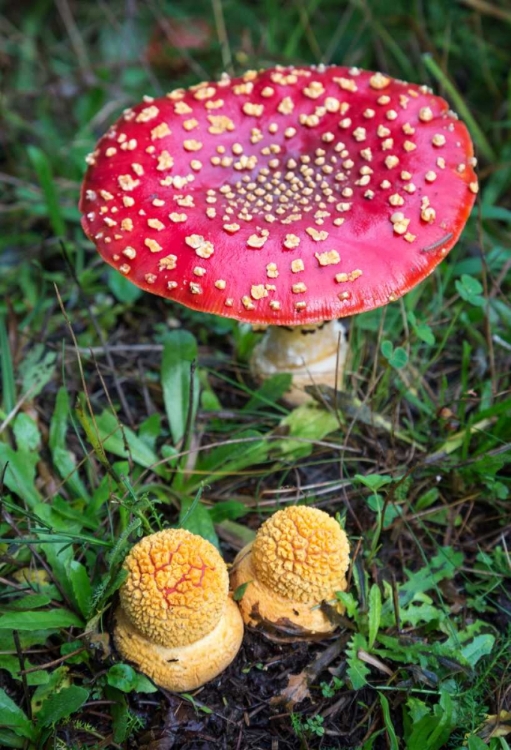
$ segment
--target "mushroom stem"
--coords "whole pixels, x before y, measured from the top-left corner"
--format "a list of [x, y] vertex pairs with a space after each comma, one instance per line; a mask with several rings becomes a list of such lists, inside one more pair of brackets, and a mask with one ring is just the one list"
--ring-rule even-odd
[[279, 373], [290, 373], [292, 377], [292, 385], [285, 397], [289, 404], [298, 405], [309, 399], [304, 389], [306, 385], [322, 384], [334, 387], [341, 386], [347, 352], [347, 346], [344, 326], [338, 321], [334, 320], [317, 325], [285, 327], [279, 326], [270, 326], [266, 332], [263, 339], [254, 350], [250, 364], [251, 370], [255, 377], [263, 380]]
[[346, 535], [335, 519], [319, 509], [308, 506], [290, 506], [283, 510], [278, 511], [265, 521], [258, 531], [254, 541], [238, 553], [231, 570], [231, 585], [236, 592], [245, 584], [239, 599], [240, 610], [245, 623], [259, 627], [283, 628], [288, 630], [291, 625], [295, 632], [307, 637], [313, 634], [332, 632], [336, 626], [320, 605], [324, 602], [333, 603], [333, 609], [340, 613], [345, 610], [336, 597], [336, 593], [347, 589], [346, 572], [349, 565], [349, 543]]
[[155, 643], [144, 637], [130, 621], [121, 608], [116, 611], [116, 626], [114, 637], [116, 647], [123, 658], [135, 664], [139, 670], [151, 678], [158, 686], [177, 692], [194, 690], [215, 678], [228, 667], [240, 648], [243, 636], [243, 622], [236, 604], [229, 598], [220, 620], [213, 630], [197, 641], [184, 646], [168, 647]]

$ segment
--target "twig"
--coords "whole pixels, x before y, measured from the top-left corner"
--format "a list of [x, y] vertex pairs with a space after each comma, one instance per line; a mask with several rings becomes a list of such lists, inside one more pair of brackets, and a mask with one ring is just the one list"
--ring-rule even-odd
[[[98, 323], [84, 294], [79, 280], [71, 263], [64, 243], [61, 241], [60, 243], [66, 264], [78, 289], [80, 295], [88, 311], [89, 316], [95, 330], [102, 344], [108, 364], [112, 371], [112, 376], [117, 393], [122, 407], [127, 417], [131, 427], [135, 426], [133, 416], [127, 400], [121, 387], [116, 373], [115, 366], [102, 330]], [[59, 296], [59, 300], [62, 308], [62, 302]]]
[[509, 351], [511, 351], [511, 343], [508, 342], [501, 337], [497, 334], [494, 334], [492, 337], [493, 341], [498, 344], [505, 349]]
[[[131, 352], [136, 353], [155, 352], [159, 352], [163, 351], [163, 345], [157, 344], [121, 344], [117, 345], [108, 345], [108, 351], [111, 353], [116, 353]], [[105, 354], [106, 350], [105, 346], [96, 346], [94, 347], [77, 347], [78, 353], [85, 355], [93, 355], [93, 356]]]
[[23, 679], [25, 675], [34, 672], [51, 668], [61, 663], [66, 660], [79, 654], [86, 650], [86, 646], [83, 646], [78, 649], [56, 659], [50, 662], [40, 665], [35, 666], [24, 670], [24, 664], [20, 673]]
[[25, 394], [23, 394], [14, 407], [6, 417], [0, 425], [0, 435], [16, 415], [24, 403], [32, 393], [35, 388], [35, 383], [28, 390]]
[[511, 12], [497, 6], [485, 0], [457, 0], [462, 4], [466, 5], [472, 9], [482, 14], [485, 14], [504, 21], [511, 23]]
[[85, 46], [67, 0], [55, 0], [57, 8], [61, 17], [68, 34], [82, 72], [89, 81], [95, 80]]

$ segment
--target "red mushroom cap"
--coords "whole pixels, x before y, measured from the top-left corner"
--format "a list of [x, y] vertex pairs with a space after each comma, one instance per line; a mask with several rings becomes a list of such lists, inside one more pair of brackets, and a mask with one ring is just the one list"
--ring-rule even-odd
[[192, 308], [254, 323], [293, 324], [312, 323], [362, 312], [393, 301], [428, 275], [456, 242], [469, 215], [477, 190], [472, 144], [467, 129], [449, 109], [447, 103], [424, 87], [353, 68], [319, 66], [315, 68], [277, 68], [177, 90], [127, 110], [102, 138], [91, 156], [81, 195], [82, 225], [104, 259], [138, 286]]

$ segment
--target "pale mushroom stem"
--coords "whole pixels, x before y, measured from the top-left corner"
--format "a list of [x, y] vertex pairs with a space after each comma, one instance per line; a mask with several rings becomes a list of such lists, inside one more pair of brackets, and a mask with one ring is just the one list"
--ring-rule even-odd
[[278, 373], [289, 373], [293, 376], [291, 388], [286, 394], [286, 401], [294, 406], [306, 402], [310, 398], [305, 390], [305, 385], [325, 385], [341, 388], [348, 347], [344, 327], [338, 320], [332, 320], [317, 325], [295, 326], [291, 327], [269, 326], [262, 341], [255, 347], [250, 364], [252, 374], [258, 379], [264, 380]]

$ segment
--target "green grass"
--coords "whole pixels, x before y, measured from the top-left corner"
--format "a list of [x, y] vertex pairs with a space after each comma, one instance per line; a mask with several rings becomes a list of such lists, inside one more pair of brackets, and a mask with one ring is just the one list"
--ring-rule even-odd
[[[312, 645], [306, 654], [296, 644], [259, 646], [253, 664], [238, 662], [252, 705], [262, 705], [269, 729], [265, 736], [244, 725], [245, 706], [224, 684], [185, 698], [184, 718], [171, 724], [183, 749], [195, 720], [207, 736], [227, 734], [232, 748], [243, 731], [243, 746], [270, 746], [276, 736], [282, 747], [507, 750], [511, 736], [511, 18], [504, 3], [461, 0], [205, 0], [133, 4], [39, 0], [19, 5], [0, 4], [0, 746], [30, 748], [136, 747], [162, 736], [167, 713], [181, 717], [176, 699], [160, 692], [127, 664], [120, 664], [110, 649], [112, 604], [124, 576], [121, 567], [126, 552], [141, 535], [179, 523], [220, 545], [228, 558], [250, 539], [262, 519], [282, 505], [302, 501], [339, 513], [356, 553], [340, 633], [343, 648], [308, 681], [309, 696], [300, 704], [269, 706], [269, 692], [284, 690], [288, 673], [306, 670], [325, 645]], [[436, 272], [402, 300], [350, 321], [350, 358], [344, 392], [338, 400], [325, 388], [313, 407], [290, 410], [281, 399], [288, 381], [279, 377], [258, 387], [248, 375], [247, 358], [258, 336], [228, 320], [206, 318], [135, 290], [102, 264], [81, 231], [77, 203], [85, 155], [122, 109], [146, 95], [218, 76], [226, 66], [236, 72], [274, 64], [332, 62], [382, 70], [429, 86], [446, 96], [470, 128], [479, 156], [480, 196], [461, 240]], [[206, 34], [202, 49], [176, 52], [158, 29], [163, 19], [183, 20], [191, 16], [206, 20]], [[287, 673], [275, 676], [275, 659], [288, 665]]]

